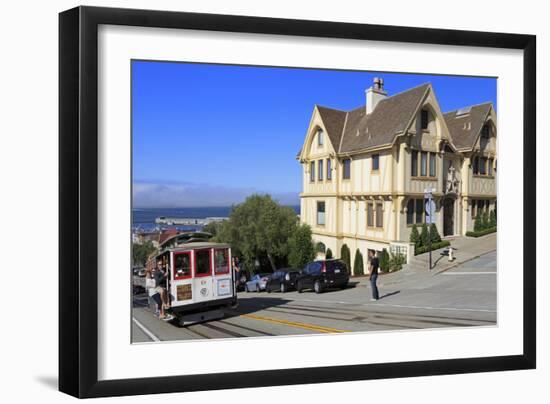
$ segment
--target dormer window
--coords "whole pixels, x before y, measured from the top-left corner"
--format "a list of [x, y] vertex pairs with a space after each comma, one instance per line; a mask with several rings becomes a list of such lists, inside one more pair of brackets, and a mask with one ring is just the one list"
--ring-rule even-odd
[[429, 119], [429, 114], [428, 110], [423, 109], [422, 111], [421, 109], [421, 128], [422, 130], [426, 130], [428, 129]]
[[324, 133], [320, 128], [317, 133], [317, 140], [318, 146], [323, 146], [324, 144]]

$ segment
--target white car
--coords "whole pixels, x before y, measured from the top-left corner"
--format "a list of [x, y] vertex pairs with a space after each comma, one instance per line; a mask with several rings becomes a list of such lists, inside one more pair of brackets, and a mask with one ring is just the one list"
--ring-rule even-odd
[[245, 285], [245, 291], [248, 292], [254, 291], [259, 292], [266, 289], [266, 285], [269, 278], [270, 274], [265, 273], [263, 274], [257, 274], [253, 276], [252, 277]]

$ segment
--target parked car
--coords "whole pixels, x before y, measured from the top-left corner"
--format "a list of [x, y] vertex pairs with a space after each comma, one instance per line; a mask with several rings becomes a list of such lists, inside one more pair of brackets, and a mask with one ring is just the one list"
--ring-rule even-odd
[[294, 269], [288, 268], [284, 268], [276, 271], [270, 276], [268, 281], [266, 285], [266, 292], [270, 293], [277, 290], [283, 293], [295, 287], [295, 281], [298, 275], [299, 275], [299, 271]]
[[251, 279], [245, 284], [245, 291], [247, 292], [254, 291], [259, 292], [266, 289], [266, 284], [271, 274], [265, 273], [262, 274], [259, 274], [253, 275]]
[[320, 293], [329, 288], [346, 288], [349, 281], [349, 271], [345, 263], [338, 259], [330, 259], [315, 261], [307, 264], [296, 279], [296, 290], [300, 293], [305, 289], [313, 289], [316, 293]]

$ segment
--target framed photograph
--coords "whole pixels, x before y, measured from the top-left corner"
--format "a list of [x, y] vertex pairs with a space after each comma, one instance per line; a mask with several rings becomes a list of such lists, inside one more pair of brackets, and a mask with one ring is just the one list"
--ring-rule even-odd
[[59, 14], [60, 150], [59, 389], [81, 398], [526, 369], [536, 367], [535, 153], [536, 37], [527, 35], [143, 10], [79, 7]]

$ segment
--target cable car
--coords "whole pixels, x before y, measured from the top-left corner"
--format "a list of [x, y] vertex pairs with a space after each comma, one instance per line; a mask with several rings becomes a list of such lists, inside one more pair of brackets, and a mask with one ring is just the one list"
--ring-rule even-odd
[[167, 269], [166, 288], [171, 307], [165, 311], [174, 316], [181, 326], [222, 318], [224, 314], [223, 308], [236, 307], [237, 301], [237, 296], [235, 288], [234, 275], [231, 264], [231, 247], [227, 244], [210, 242], [202, 238], [185, 238], [182, 244], [175, 240], [169, 239], [163, 245], [160, 253], [155, 256], [150, 262], [155, 263], [161, 260], [163, 267]]

